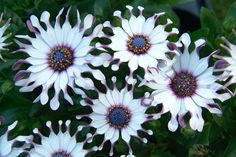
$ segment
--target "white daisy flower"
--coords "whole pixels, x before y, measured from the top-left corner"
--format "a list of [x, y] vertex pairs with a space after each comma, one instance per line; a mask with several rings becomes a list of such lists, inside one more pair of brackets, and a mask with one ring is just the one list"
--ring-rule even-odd
[[[226, 56], [214, 55], [215, 58], [219, 59], [215, 64], [215, 71], [218, 72], [223, 72], [223, 74], [221, 76], [221, 80], [228, 80], [226, 79], [230, 78], [226, 84], [224, 86], [225, 88], [232, 84], [236, 83], [236, 45], [235, 45], [231, 43], [225, 38], [223, 38], [224, 42], [224, 44], [221, 44], [221, 48], [222, 47], [229, 52], [230, 56]], [[236, 89], [234, 92], [234, 96], [236, 93]], [[236, 36], [236, 32], [234, 31], [235, 36]]]
[[128, 5], [125, 7], [128, 8], [130, 12], [130, 18], [127, 20], [121, 16], [121, 11], [115, 11], [113, 15], [120, 19], [121, 23], [121, 27], [113, 27], [108, 21], [104, 23], [104, 26], [111, 28], [114, 34], [113, 36], [106, 35], [106, 37], [110, 38], [111, 42], [109, 45], [105, 45], [104, 47], [111, 48], [114, 52], [113, 60], [119, 60], [118, 64], [113, 64], [112, 67], [113, 70], [118, 70], [120, 63], [127, 62], [131, 72], [130, 76], [140, 65], [145, 71], [149, 67], [157, 67], [160, 60], [168, 62], [170, 60], [167, 56], [166, 52], [172, 52], [178, 55], [178, 52], [171, 48], [171, 43], [167, 39], [170, 35], [174, 34], [178, 34], [178, 29], [174, 28], [169, 32], [165, 31], [165, 28], [173, 22], [169, 19], [167, 19], [167, 23], [164, 25], [156, 25], [156, 21], [160, 18], [159, 17], [165, 14], [164, 12], [155, 14], [147, 19], [143, 16], [143, 12], [144, 8], [140, 6], [138, 7], [139, 11], [139, 17], [134, 16], [133, 11], [133, 7]]
[[16, 120], [14, 123], [7, 127], [9, 128], [7, 129], [6, 133], [1, 136], [0, 137], [0, 157], [14, 157], [18, 156], [22, 153], [26, 151], [24, 151], [26, 145], [23, 145], [23, 146], [19, 148], [20, 147], [14, 147], [13, 145], [17, 142], [24, 142], [29, 140], [33, 137], [29, 136], [19, 136], [13, 139], [9, 140], [9, 132], [15, 128], [18, 122]]
[[78, 157], [83, 157], [87, 154], [93, 151], [97, 151], [97, 148], [95, 147], [89, 150], [83, 149], [84, 143], [79, 143], [77, 140], [77, 135], [78, 133], [81, 129], [81, 127], [78, 127], [75, 133], [71, 136], [70, 130], [70, 126], [71, 122], [70, 120], [65, 121], [66, 131], [62, 131], [62, 126], [63, 122], [61, 120], [57, 123], [59, 124], [59, 129], [58, 133], [55, 133], [51, 125], [51, 123], [49, 120], [46, 124], [50, 131], [50, 133], [48, 137], [39, 132], [39, 131], [36, 127], [33, 131], [34, 133], [39, 135], [41, 139], [41, 140], [40, 144], [34, 143], [32, 140], [32, 143], [34, 147], [30, 150], [29, 155], [31, 157]]
[[60, 104], [59, 101], [59, 95], [61, 91], [63, 91], [64, 97], [71, 105], [73, 102], [67, 91], [67, 87], [69, 86], [78, 94], [83, 95], [84, 93], [81, 89], [75, 88], [75, 84], [86, 89], [93, 89], [93, 83], [91, 79], [82, 77], [80, 73], [89, 72], [97, 79], [103, 82], [105, 80], [105, 76], [99, 70], [95, 70], [89, 67], [88, 64], [92, 64], [94, 66], [98, 66], [102, 65], [106, 66], [110, 63], [106, 61], [111, 58], [108, 54], [102, 53], [99, 55], [93, 56], [90, 52], [94, 50], [96, 46], [90, 46], [91, 42], [94, 38], [98, 37], [102, 28], [101, 24], [95, 27], [92, 33], [86, 36], [84, 35], [87, 30], [91, 28], [95, 18], [90, 14], [85, 17], [82, 26], [79, 13], [77, 10], [77, 22], [73, 28], [69, 22], [69, 15], [70, 9], [68, 10], [64, 24], [61, 27], [60, 21], [60, 17], [63, 12], [63, 8], [57, 16], [54, 28], [50, 22], [50, 12], [44, 11], [41, 16], [40, 21], [46, 25], [46, 31], [41, 25], [37, 17], [32, 15], [27, 23], [30, 30], [35, 33], [35, 38], [25, 35], [16, 35], [17, 38], [29, 41], [32, 44], [27, 44], [20, 42], [17, 39], [16, 41], [21, 48], [17, 52], [24, 52], [31, 56], [24, 60], [19, 60], [13, 67], [13, 69], [18, 69], [21, 64], [30, 64], [31, 66], [26, 70], [22, 70], [17, 73], [15, 77], [15, 84], [23, 87], [19, 89], [22, 92], [30, 92], [42, 85], [42, 91], [38, 98], [34, 102], [40, 101], [44, 105], [49, 101], [48, 91], [53, 85], [55, 93], [53, 98], [51, 99], [50, 104], [51, 109], [57, 110]]
[[[9, 50], [5, 48], [7, 46], [11, 44], [12, 43], [4, 43], [6, 39], [8, 39], [11, 35], [11, 33], [6, 35], [4, 35], [5, 32], [10, 25], [10, 20], [12, 19], [8, 19], [6, 23], [1, 27], [0, 28], [0, 51], [3, 50]], [[0, 18], [0, 22], [2, 22], [3, 16], [3, 14], [1, 14]], [[1, 53], [0, 55], [0, 59], [4, 60], [2, 57]]]
[[108, 86], [105, 94], [97, 91], [98, 95], [98, 99], [93, 99], [87, 98], [80, 103], [84, 106], [90, 106], [93, 111], [91, 114], [85, 115], [77, 115], [77, 120], [83, 117], [87, 117], [92, 120], [90, 124], [86, 127], [91, 127], [96, 128], [96, 132], [92, 135], [91, 133], [91, 138], [89, 141], [91, 142], [96, 135], [104, 135], [104, 139], [102, 143], [99, 147], [101, 151], [106, 140], [111, 142], [110, 156], [112, 156], [115, 143], [120, 137], [120, 133], [122, 139], [126, 142], [129, 148], [129, 154], [132, 155], [132, 149], [130, 145], [131, 135], [139, 139], [144, 143], [148, 142], [146, 138], [142, 138], [138, 135], [138, 131], [142, 131], [147, 133], [147, 134], [151, 135], [154, 133], [150, 130], [145, 130], [142, 126], [142, 124], [148, 121], [153, 120], [159, 118], [159, 115], [153, 115], [145, 113], [148, 108], [147, 101], [143, 102], [144, 100], [148, 100], [148, 97], [146, 96], [142, 98], [136, 99], [133, 98], [133, 86], [129, 89], [127, 84], [126, 87], [119, 91], [115, 85], [116, 79], [115, 77], [112, 78], [113, 84], [113, 89], [109, 89]]
[[215, 100], [216, 99], [224, 101], [230, 98], [230, 94], [228, 93], [219, 94], [218, 92], [223, 86], [217, 83], [218, 77], [213, 75], [213, 67], [208, 67], [208, 61], [211, 55], [204, 58], [200, 59], [198, 54], [200, 49], [206, 42], [202, 39], [195, 41], [195, 47], [191, 54], [189, 52], [189, 46], [191, 42], [190, 36], [185, 33], [180, 38], [184, 46], [184, 52], [177, 59], [171, 70], [167, 71], [165, 74], [160, 72], [160, 73], [155, 69], [150, 69], [150, 73], [144, 82], [144, 84], [151, 88], [155, 90], [152, 94], [154, 99], [155, 103], [154, 105], [162, 103], [162, 109], [161, 113], [171, 112], [171, 118], [168, 124], [168, 129], [175, 132], [178, 127], [178, 121], [182, 128], [185, 125], [184, 117], [189, 111], [191, 115], [190, 122], [190, 126], [193, 130], [202, 131], [204, 123], [202, 115], [202, 107], [208, 109], [211, 113], [218, 114], [218, 115], [222, 114], [220, 107]]

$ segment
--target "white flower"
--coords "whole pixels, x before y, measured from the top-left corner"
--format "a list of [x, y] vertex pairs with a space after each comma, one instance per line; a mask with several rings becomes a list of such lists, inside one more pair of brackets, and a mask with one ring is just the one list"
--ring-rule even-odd
[[128, 8], [130, 12], [130, 18], [127, 20], [121, 16], [121, 11], [115, 11], [113, 15], [120, 19], [121, 23], [121, 27], [113, 27], [108, 21], [104, 23], [104, 26], [111, 28], [114, 34], [113, 36], [106, 35], [106, 37], [110, 38], [111, 42], [109, 45], [105, 45], [104, 47], [111, 48], [114, 52], [113, 60], [119, 60], [119, 62], [112, 65], [112, 70], [118, 70], [120, 63], [127, 62], [131, 72], [131, 74], [140, 66], [146, 71], [148, 67], [156, 67], [161, 60], [166, 62], [170, 61], [166, 53], [168, 52], [179, 53], [174, 49], [170, 48], [171, 43], [167, 39], [170, 35], [178, 33], [178, 29], [174, 28], [169, 32], [165, 31], [165, 29], [168, 25], [172, 24], [172, 20], [168, 19], [166, 24], [162, 25], [157, 25], [155, 24], [159, 17], [165, 14], [164, 12], [155, 14], [147, 19], [142, 15], [144, 8], [139, 6], [139, 16], [135, 17], [133, 13], [133, 7], [128, 5], [125, 7]]
[[11, 140], [7, 139], [9, 138], [8, 135], [9, 137], [9, 132], [15, 128], [18, 122], [16, 120], [14, 123], [7, 127], [9, 128], [7, 129], [6, 133], [1, 136], [0, 137], [0, 157], [14, 157], [18, 156], [22, 153], [25, 152], [24, 149], [24, 147], [27, 145], [23, 145], [23, 146], [19, 148], [17, 147], [13, 147], [13, 145], [17, 142], [23, 142], [27, 141], [32, 137], [30, 136], [19, 136]]
[[[11, 36], [11, 33], [6, 35], [4, 35], [5, 32], [10, 25], [10, 20], [12, 19], [8, 19], [8, 21], [1, 27], [0, 28], [0, 50], [9, 50], [5, 48], [7, 46], [11, 44], [12, 43], [5, 43], [3, 42]], [[2, 22], [3, 14], [1, 14], [0, 18], [0, 22]], [[0, 55], [0, 59], [4, 60], [3, 59], [1, 53]]]
[[61, 27], [60, 21], [60, 17], [63, 12], [63, 8], [59, 13], [56, 18], [55, 26], [53, 28], [50, 22], [50, 12], [44, 11], [41, 16], [40, 21], [46, 25], [46, 31], [41, 25], [37, 17], [32, 15], [27, 23], [30, 30], [35, 33], [35, 38], [25, 35], [17, 35], [16, 37], [29, 41], [32, 44], [27, 44], [20, 42], [17, 39], [16, 41], [21, 48], [17, 52], [24, 52], [31, 56], [24, 60], [19, 60], [13, 67], [13, 69], [18, 69], [21, 64], [30, 64], [31, 66], [26, 70], [22, 70], [17, 73], [15, 77], [15, 84], [23, 87], [19, 89], [22, 92], [30, 92], [42, 85], [42, 91], [38, 98], [34, 102], [40, 101], [44, 105], [49, 101], [48, 90], [54, 85], [54, 97], [51, 99], [50, 104], [51, 109], [57, 110], [60, 104], [59, 101], [59, 93], [62, 91], [66, 100], [71, 104], [73, 104], [73, 102], [67, 91], [68, 86], [72, 88], [77, 94], [83, 95], [84, 93], [81, 89], [75, 88], [75, 84], [86, 89], [93, 89], [93, 83], [91, 79], [82, 77], [80, 73], [89, 72], [97, 79], [103, 82], [105, 80], [105, 76], [99, 70], [95, 70], [89, 67], [88, 64], [92, 64], [93, 66], [108, 65], [107, 60], [111, 57], [107, 54], [103, 53], [99, 55], [93, 56], [90, 52], [94, 50], [96, 46], [90, 46], [91, 42], [94, 38], [98, 37], [102, 28], [101, 24], [95, 27], [92, 33], [86, 36], [84, 34], [87, 30], [91, 28], [95, 18], [90, 14], [85, 17], [82, 26], [79, 13], [77, 10], [77, 22], [73, 28], [69, 22], [69, 15], [70, 9], [68, 10], [64, 24]]
[[98, 99], [92, 99], [88, 98], [80, 102], [84, 106], [89, 106], [92, 108], [93, 112], [87, 115], [77, 115], [77, 120], [83, 117], [87, 117], [92, 120], [89, 126], [96, 128], [96, 132], [92, 135], [90, 141], [92, 141], [94, 136], [99, 134], [104, 135], [104, 139], [102, 143], [99, 148], [101, 151], [103, 148], [103, 146], [106, 141], [110, 141], [111, 143], [110, 156], [112, 156], [115, 143], [120, 137], [120, 133], [122, 139], [126, 142], [129, 147], [129, 154], [133, 155], [132, 154], [132, 149], [130, 145], [131, 135], [137, 138], [145, 143], [147, 142], [147, 138], [142, 138], [138, 135], [138, 131], [142, 131], [151, 135], [154, 133], [150, 130], [145, 130], [141, 125], [147, 121], [159, 118], [159, 115], [157, 116], [145, 113], [148, 108], [146, 105], [148, 105], [146, 100], [144, 105], [143, 100], [149, 99], [146, 97], [135, 99], [133, 97], [133, 86], [130, 90], [126, 84], [126, 87], [119, 91], [115, 85], [116, 79], [115, 77], [112, 78], [113, 84], [113, 88], [111, 89], [107, 88], [106, 92], [105, 94], [98, 91]]
[[195, 48], [190, 55], [189, 51], [189, 47], [191, 40], [188, 34], [183, 34], [180, 39], [184, 46], [184, 52], [177, 58], [176, 62], [170, 70], [164, 73], [160, 72], [160, 73], [155, 69], [150, 69], [150, 73], [144, 81], [144, 84], [155, 90], [152, 94], [154, 98], [155, 103], [154, 105], [162, 103], [163, 107], [161, 113], [171, 112], [171, 118], [168, 124], [169, 130], [174, 131], [178, 128], [178, 121], [182, 128], [185, 125], [184, 117], [188, 111], [191, 115], [190, 122], [190, 127], [194, 130], [202, 131], [204, 123], [202, 116], [202, 107], [208, 109], [211, 113], [220, 114], [222, 113], [220, 108], [215, 99], [220, 99], [218, 100], [224, 101], [230, 97], [230, 93], [225, 93], [221, 94], [217, 93], [221, 88], [222, 90], [222, 85], [216, 83], [218, 77], [213, 75], [213, 67], [208, 67], [208, 61], [210, 56], [200, 59], [198, 54], [201, 47], [204, 45], [205, 41], [201, 39], [195, 42]]
[[87, 150], [83, 149], [84, 143], [81, 143], [77, 142], [77, 134], [81, 129], [79, 126], [75, 133], [71, 136], [70, 131], [70, 125], [71, 121], [67, 120], [65, 123], [66, 127], [66, 131], [62, 131], [62, 126], [63, 122], [61, 121], [58, 122], [59, 126], [59, 130], [58, 133], [55, 133], [51, 125], [51, 123], [49, 120], [46, 124], [50, 131], [50, 133], [48, 137], [39, 132], [39, 131], [36, 127], [33, 131], [34, 133], [39, 135], [41, 139], [41, 143], [39, 144], [35, 143], [32, 141], [34, 148], [31, 149], [29, 153], [30, 157], [79, 157], [83, 157], [87, 154], [92, 151], [94, 151], [98, 148], [95, 147], [89, 150]]
[[[215, 58], [220, 59], [215, 64], [215, 71], [218, 72], [223, 72], [223, 74], [221, 76], [221, 80], [228, 80], [226, 79], [230, 78], [226, 84], [224, 86], [225, 88], [232, 84], [236, 83], [236, 45], [233, 44], [228, 41], [227, 39], [223, 38], [223, 39], [225, 43], [220, 45], [229, 52], [230, 56], [226, 56], [214, 55]], [[234, 92], [234, 96], [236, 93], [236, 89]], [[233, 33], [236, 35], [236, 32]]]

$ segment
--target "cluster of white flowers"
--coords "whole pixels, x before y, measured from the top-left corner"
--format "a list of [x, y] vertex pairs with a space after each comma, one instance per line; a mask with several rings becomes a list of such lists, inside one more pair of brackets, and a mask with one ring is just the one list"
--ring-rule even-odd
[[[36, 129], [32, 130], [35, 136], [39, 136], [41, 142], [34, 141], [32, 136], [20, 136], [8, 141], [8, 132], [16, 126], [16, 122], [9, 126], [6, 134], [0, 137], [0, 157], [15, 157], [22, 153], [26, 153], [31, 157], [83, 157], [90, 152], [102, 150], [104, 143], [109, 141], [111, 145], [110, 156], [114, 154], [114, 146], [119, 139], [125, 140], [129, 148], [128, 156], [134, 156], [130, 142], [132, 136], [147, 144], [148, 140], [137, 133], [141, 131], [151, 135], [154, 131], [144, 129], [142, 124], [159, 119], [162, 114], [170, 113], [171, 117], [168, 124], [169, 131], [176, 131], [179, 125], [185, 127], [185, 115], [190, 112], [189, 127], [200, 132], [204, 129], [204, 120], [202, 116], [202, 109], [205, 108], [210, 112], [221, 116], [222, 112], [218, 100], [222, 102], [228, 99], [233, 95], [226, 87], [236, 82], [236, 46], [226, 40], [222, 47], [229, 51], [231, 56], [218, 56], [215, 51], [211, 54], [203, 58], [199, 57], [200, 50], [205, 44], [205, 40], [201, 39], [194, 42], [194, 49], [190, 51], [191, 40], [189, 34], [185, 33], [175, 42], [169, 40], [169, 36], [178, 35], [179, 31], [173, 27], [170, 32], [165, 29], [173, 22], [168, 18], [165, 24], [157, 24], [157, 20], [166, 13], [157, 13], [146, 19], [143, 15], [143, 7], [138, 6], [139, 14], [136, 18], [132, 6], [126, 6], [130, 14], [128, 19], [122, 16], [121, 11], [115, 11], [114, 16], [120, 20], [120, 26], [114, 26], [108, 21], [93, 27], [95, 17], [88, 14], [81, 23], [79, 10], [77, 13], [77, 22], [73, 27], [69, 21], [70, 8], [68, 9], [63, 26], [60, 22], [64, 9], [60, 10], [53, 27], [50, 21], [50, 12], [44, 11], [39, 19], [33, 14], [27, 22], [28, 29], [33, 33], [34, 37], [27, 35], [16, 35], [15, 42], [21, 47], [13, 53], [26, 53], [29, 57], [18, 61], [12, 66], [13, 70], [21, 69], [14, 77], [15, 85], [21, 87], [19, 92], [31, 92], [37, 88], [41, 88], [41, 92], [34, 102], [40, 102], [43, 106], [50, 101], [51, 110], [57, 110], [60, 106], [60, 95], [73, 106], [73, 101], [67, 90], [69, 88], [82, 98], [81, 105], [92, 108], [90, 114], [76, 116], [79, 122], [89, 117], [90, 123], [77, 128], [75, 133], [71, 135], [70, 127], [71, 121], [69, 120], [64, 123], [59, 121], [59, 130], [55, 132], [50, 121], [45, 124], [50, 129], [49, 137], [45, 136]], [[125, 87], [117, 88], [117, 82], [122, 81], [112, 76], [113, 87], [108, 86], [109, 79], [98, 68], [111, 66], [112, 71], [119, 71], [121, 63], [128, 65], [129, 71], [125, 79]], [[146, 86], [152, 89], [151, 93], [146, 92], [144, 96], [139, 98], [134, 98], [134, 89], [138, 86]], [[2, 36], [9, 25], [9, 19], [0, 30], [0, 51], [9, 44], [2, 43], [11, 35]], [[86, 139], [82, 142], [78, 142], [77, 133], [88, 127], [94, 128], [95, 132], [87, 134]], [[93, 141], [95, 135], [104, 135], [100, 145], [85, 150], [84, 145]], [[82, 73], [89, 73], [105, 87], [105, 92], [98, 90], [91, 77], [85, 77]], [[211, 68], [208, 63], [211, 56], [221, 59]], [[95, 38], [106, 38], [110, 40], [109, 44], [93, 42]], [[94, 90], [97, 94], [97, 98], [90, 98], [85, 90]], [[161, 106], [161, 112], [147, 113], [147, 109]], [[133, 74], [140, 66], [144, 71], [144, 76]], [[16, 141], [25, 143], [19, 148], [12, 145]], [[230, 78], [226, 85], [220, 85], [218, 81], [226, 80]], [[224, 71], [222, 75], [213, 75], [214, 71]], [[48, 97], [50, 92], [54, 93], [53, 98]], [[20, 68], [25, 63], [28, 69]], [[109, 35], [105, 30], [112, 30]], [[62, 129], [64, 125], [65, 123], [66, 129]]]

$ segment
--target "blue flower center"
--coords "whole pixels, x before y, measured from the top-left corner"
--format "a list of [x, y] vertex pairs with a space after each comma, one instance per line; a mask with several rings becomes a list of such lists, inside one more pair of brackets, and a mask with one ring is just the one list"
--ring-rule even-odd
[[55, 153], [51, 156], [54, 157], [70, 157], [72, 156], [64, 152], [58, 152], [56, 153]]
[[113, 127], [120, 129], [125, 127], [127, 126], [129, 122], [131, 117], [130, 112], [128, 109], [121, 106], [117, 106], [110, 108], [109, 111], [107, 118], [108, 117], [109, 124]]
[[191, 96], [195, 93], [197, 86], [197, 82], [195, 77], [191, 74], [187, 72], [180, 72], [176, 74], [175, 75], [171, 81], [170, 87], [172, 90], [176, 95], [178, 97], [182, 98]]
[[138, 48], [142, 48], [146, 46], [147, 42], [146, 39], [142, 36], [136, 36], [135, 38], [134, 36], [132, 43], [131, 41], [131, 45]]
[[132, 36], [128, 42], [128, 47], [129, 51], [133, 52], [135, 54], [142, 54], [146, 53], [149, 49], [150, 47], [150, 43], [148, 37], [143, 35], [134, 35], [133, 38]]
[[71, 65], [72, 65], [73, 59], [73, 54], [70, 48], [64, 47], [57, 47], [53, 49], [49, 55], [49, 64], [52, 69], [56, 71], [60, 71], [58, 72], [65, 70]]

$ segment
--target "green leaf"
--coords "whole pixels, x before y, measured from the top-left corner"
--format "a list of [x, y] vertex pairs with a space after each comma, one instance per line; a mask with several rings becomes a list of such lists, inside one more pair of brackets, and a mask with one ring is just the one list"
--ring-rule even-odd
[[35, 0], [34, 2], [35, 8], [38, 8], [40, 4], [42, 1], [43, 0]]
[[175, 157], [175, 156], [168, 152], [166, 152], [156, 149], [156, 151], [153, 151], [151, 156], [149, 157]]
[[9, 68], [17, 61], [14, 59], [10, 60], [5, 61], [7, 62], [0, 61], [0, 71], [4, 70], [5, 69]]
[[199, 142], [198, 143], [205, 145], [209, 145], [209, 137], [211, 129], [211, 125], [212, 124], [208, 123], [204, 126], [204, 129], [202, 133], [201, 134], [200, 139], [199, 137]]
[[94, 4], [94, 14], [96, 15], [103, 16], [103, 18], [107, 17], [108, 16], [107, 11], [109, 11], [109, 10], [111, 11], [110, 5], [109, 0], [96, 0]]
[[191, 34], [192, 41], [193, 41], [197, 40], [201, 38], [206, 39], [208, 37], [210, 29], [209, 31], [209, 28], [202, 28], [200, 29], [199, 29], [192, 33]]
[[234, 138], [230, 138], [232, 139], [230, 140], [228, 145], [225, 151], [224, 156], [225, 157], [235, 157], [236, 155], [236, 137], [232, 137]]
[[174, 5], [183, 3], [187, 3], [195, 0], [158, 0], [158, 4], [163, 4]]
[[205, 8], [202, 8], [201, 11], [200, 18], [201, 22], [201, 26], [204, 28], [208, 28], [209, 30], [209, 32], [208, 39], [211, 44], [216, 46], [215, 41], [216, 41], [218, 37], [222, 36], [222, 29], [220, 24], [217, 18], [216, 17], [215, 13]]
[[223, 25], [225, 29], [231, 31], [231, 30], [236, 28], [236, 2], [234, 3], [233, 3], [228, 11], [228, 12], [224, 20]]
[[1, 86], [1, 90], [4, 95], [8, 93], [13, 87], [13, 85], [12, 81], [8, 80], [6, 80]]

